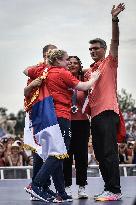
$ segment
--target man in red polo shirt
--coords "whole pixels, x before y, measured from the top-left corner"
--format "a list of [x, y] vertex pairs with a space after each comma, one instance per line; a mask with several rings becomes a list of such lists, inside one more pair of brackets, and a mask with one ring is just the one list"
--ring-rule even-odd
[[101, 74], [100, 78], [96, 82], [89, 96], [89, 105], [91, 112], [91, 123], [92, 141], [95, 154], [96, 158], [99, 163], [99, 167], [105, 184], [104, 191], [100, 194], [94, 196], [94, 199], [98, 201], [105, 201], [118, 200], [122, 197], [120, 184], [119, 163], [118, 157], [117, 134], [117, 127], [119, 123], [119, 107], [117, 97], [117, 78], [118, 56], [119, 32], [118, 21], [119, 23], [118, 14], [125, 9], [125, 5], [121, 2], [116, 8], [114, 5], [111, 11], [112, 19], [112, 36], [109, 54], [107, 57], [105, 57], [107, 46], [105, 41], [99, 38], [94, 39], [89, 41], [90, 45], [90, 54], [94, 62], [84, 76], [88, 79], [93, 71], [98, 68], [100, 70]]

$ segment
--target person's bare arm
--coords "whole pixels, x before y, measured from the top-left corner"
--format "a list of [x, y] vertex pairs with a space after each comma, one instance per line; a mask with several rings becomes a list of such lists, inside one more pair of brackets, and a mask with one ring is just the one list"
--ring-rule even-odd
[[85, 82], [79, 82], [75, 88], [75, 89], [85, 91], [91, 89], [92, 86], [96, 81], [99, 77], [100, 76], [100, 72], [101, 71], [98, 70], [94, 71], [91, 75], [91, 76], [90, 80], [89, 80]]
[[39, 87], [41, 84], [43, 79], [41, 78], [36, 78], [36, 79], [32, 81], [29, 85], [24, 88], [24, 96], [27, 97], [30, 93], [34, 87]]
[[118, 55], [119, 38], [119, 28], [118, 24], [119, 20], [118, 17], [119, 13], [123, 11], [125, 8], [125, 7], [124, 3], [120, 3], [116, 8], [114, 4], [113, 7], [111, 11], [112, 19], [112, 37], [111, 41], [110, 52], [113, 57], [117, 57]]
[[23, 70], [23, 72], [27, 77], [28, 75], [28, 70], [34, 68], [38, 67], [35, 65], [33, 66], [29, 66]]
[[27, 77], [28, 75], [28, 70], [32, 67], [30, 66], [26, 68], [23, 70], [23, 72]]

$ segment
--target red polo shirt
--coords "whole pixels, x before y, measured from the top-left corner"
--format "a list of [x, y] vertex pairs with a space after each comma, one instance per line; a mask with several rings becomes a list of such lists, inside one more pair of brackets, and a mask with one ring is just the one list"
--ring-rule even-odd
[[92, 71], [96, 70], [97, 67], [100, 70], [101, 74], [99, 79], [98, 79], [93, 87], [93, 91], [92, 92], [89, 96], [89, 105], [91, 109], [91, 116], [92, 118], [102, 112], [108, 110], [112, 110], [116, 113], [118, 114], [119, 112], [118, 104], [117, 99], [117, 71], [118, 63], [117, 58], [114, 58], [110, 53], [105, 59], [94, 64], [93, 65], [85, 74], [86, 79], [89, 79], [89, 75], [90, 75]]

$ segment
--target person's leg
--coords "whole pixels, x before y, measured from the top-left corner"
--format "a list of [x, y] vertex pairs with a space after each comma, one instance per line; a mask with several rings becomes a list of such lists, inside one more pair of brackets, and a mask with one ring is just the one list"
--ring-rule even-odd
[[57, 117], [58, 121], [62, 135], [62, 136], [64, 139], [64, 141], [67, 151], [69, 150], [71, 135], [71, 122], [69, 120], [62, 118], [58, 118]]
[[105, 183], [105, 190], [108, 191], [115, 193], [119, 193], [121, 192], [120, 187], [120, 183], [119, 164], [118, 156], [117, 137], [117, 127], [119, 122], [119, 118], [117, 114], [112, 111], [105, 111], [92, 119], [91, 123], [92, 139], [93, 146], [95, 155], [97, 160], [98, 160], [100, 169], [103, 179]]
[[[43, 160], [37, 153], [33, 153], [33, 173], [32, 182], [39, 171], [43, 164]], [[51, 184], [50, 176], [47, 180], [47, 182], [44, 186], [43, 188], [46, 190]]]
[[72, 147], [70, 146], [71, 142], [70, 144], [71, 136], [71, 131], [70, 126], [71, 128], [71, 122], [69, 120], [62, 118], [58, 118], [59, 125], [62, 133], [62, 137], [63, 136], [67, 151], [68, 152], [69, 158], [65, 158], [63, 162], [63, 170], [66, 192], [68, 196], [68, 198], [72, 199], [72, 192], [70, 187], [72, 184], [72, 168], [73, 160]]
[[43, 164], [39, 171], [35, 177], [33, 181], [34, 184], [41, 187], [44, 187], [47, 182], [48, 178], [53, 174], [58, 167], [59, 165], [60, 167], [60, 162], [59, 162], [60, 160], [55, 157], [51, 156], [49, 156]]
[[63, 166], [63, 170], [65, 183], [65, 187], [73, 185], [72, 184], [72, 167], [73, 159], [72, 148], [71, 143], [70, 141], [72, 140], [71, 135], [71, 125], [70, 121], [62, 118], [58, 118], [59, 125], [62, 133], [62, 135], [64, 138], [64, 140], [66, 147], [67, 150], [69, 155], [69, 158], [64, 159]]
[[65, 191], [64, 179], [63, 172], [63, 160], [58, 160], [58, 166], [54, 170], [52, 174], [52, 178], [54, 183], [55, 189], [56, 189], [58, 194], [63, 194]]
[[[64, 160], [63, 167], [64, 179], [65, 183], [65, 187], [70, 187], [72, 184], [72, 170], [73, 158], [72, 147], [70, 143], [69, 151], [68, 152], [69, 158], [67, 158]], [[72, 139], [71, 140], [72, 142]]]
[[33, 154], [33, 171], [32, 182], [38, 172], [42, 166], [43, 164], [43, 160], [35, 151]]
[[[48, 189], [43, 189], [46, 185], [49, 177], [52, 176], [54, 176], [53, 179], [54, 184], [57, 189], [58, 192], [64, 193], [64, 183], [62, 165], [63, 164], [62, 160], [58, 159], [57, 158], [53, 156], [49, 156], [43, 164], [39, 171], [33, 180], [32, 185], [32, 195], [36, 197], [41, 200], [45, 201], [46, 202], [53, 198], [54, 197], [50, 192], [49, 194]], [[62, 177], [60, 179], [59, 184], [57, 180], [58, 174], [59, 174], [58, 169], [62, 171], [61, 172]], [[62, 168], [59, 168], [60, 167]]]
[[77, 121], [73, 121], [71, 122], [71, 126], [73, 142], [72, 146], [73, 146], [74, 157], [75, 161], [76, 177], [76, 184], [79, 185], [78, 190], [78, 197], [79, 199], [83, 199], [88, 198], [88, 196], [85, 190], [85, 185], [87, 185], [87, 176], [88, 158], [88, 142], [90, 134], [90, 124], [88, 120], [79, 120]]
[[[29, 185], [24, 188], [25, 189], [27, 193], [31, 194], [32, 192], [32, 184], [37, 174], [41, 168], [43, 164], [43, 159], [35, 152], [33, 152], [33, 172], [32, 181]], [[45, 183], [43, 189], [46, 190], [50, 188], [48, 187], [52, 184], [51, 183], [50, 177], [49, 177], [46, 182], [46, 185]], [[31, 196], [31, 200], [34, 200], [32, 199], [36, 200], [35, 199], [36, 198]]]
[[88, 120], [81, 120], [79, 121], [72, 121], [71, 125], [73, 141], [73, 146], [75, 162], [76, 174], [76, 184], [80, 186], [85, 186], [87, 183], [87, 175], [88, 157], [88, 142], [90, 134], [90, 124]]

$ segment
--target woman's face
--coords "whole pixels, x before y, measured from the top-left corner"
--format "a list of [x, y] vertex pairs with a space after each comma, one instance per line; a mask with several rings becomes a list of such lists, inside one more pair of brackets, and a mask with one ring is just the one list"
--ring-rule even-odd
[[12, 147], [11, 151], [13, 155], [14, 154], [18, 154], [19, 152], [19, 147]]
[[73, 57], [69, 59], [69, 63], [68, 67], [69, 71], [74, 75], [77, 75], [80, 68], [80, 65], [77, 59]]
[[66, 52], [61, 60], [59, 58], [57, 61], [58, 65], [62, 67], [64, 67], [68, 69], [69, 61], [68, 57], [69, 59], [69, 57], [67, 53]]

